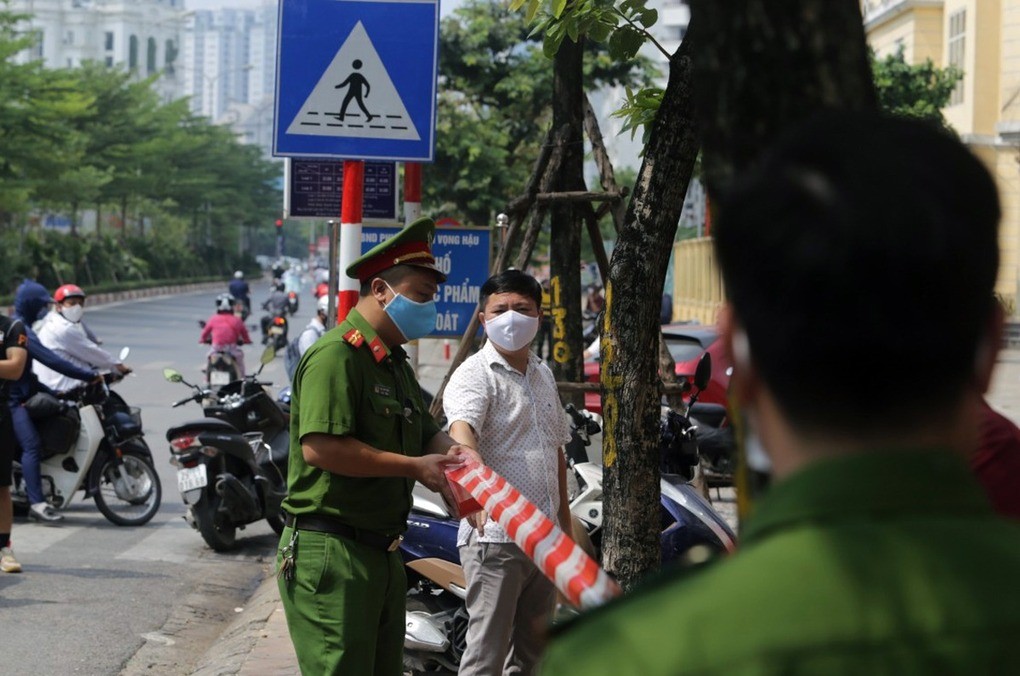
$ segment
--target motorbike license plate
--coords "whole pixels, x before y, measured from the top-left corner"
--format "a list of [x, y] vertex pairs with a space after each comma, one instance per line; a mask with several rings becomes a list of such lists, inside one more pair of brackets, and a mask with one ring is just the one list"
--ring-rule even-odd
[[181, 493], [188, 491], [205, 487], [208, 484], [207, 471], [205, 464], [200, 464], [192, 468], [180, 468], [177, 475], [178, 481], [178, 486]]
[[216, 386], [226, 385], [230, 383], [230, 373], [223, 371], [214, 371], [216, 370], [210, 372], [210, 384]]
[[268, 332], [270, 336], [276, 336], [284, 334], [282, 328], [278, 327], [271, 327]]

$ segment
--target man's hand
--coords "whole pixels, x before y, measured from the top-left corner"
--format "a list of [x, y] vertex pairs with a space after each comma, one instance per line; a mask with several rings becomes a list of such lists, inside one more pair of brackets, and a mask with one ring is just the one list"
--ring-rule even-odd
[[464, 462], [471, 459], [481, 465], [485, 465], [479, 453], [473, 448], [469, 446], [461, 444], [455, 444], [450, 446], [446, 453], [447, 456], [460, 456], [460, 462]]
[[483, 508], [481, 511], [476, 512], [468, 517], [473, 525], [476, 529], [479, 536], [484, 535], [484, 528], [489, 516]]
[[123, 364], [116, 364], [115, 367], [118, 372], [122, 375], [126, 375], [132, 372], [131, 368]]
[[444, 471], [448, 468], [462, 464], [463, 458], [459, 455], [449, 455], [427, 454], [416, 459], [416, 474], [414, 478], [428, 488], [441, 494], [444, 500], [450, 505], [457, 504], [450, 490]]

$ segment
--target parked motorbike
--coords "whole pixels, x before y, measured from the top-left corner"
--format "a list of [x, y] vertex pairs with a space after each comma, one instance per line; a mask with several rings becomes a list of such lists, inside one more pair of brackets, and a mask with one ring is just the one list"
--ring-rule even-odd
[[290, 314], [292, 316], [296, 315], [299, 305], [297, 292], [293, 291], [288, 292], [287, 306], [287, 310]]
[[[456, 671], [465, 647], [468, 615], [465, 606], [466, 582], [455, 543], [459, 522], [452, 518], [444, 502], [437, 494], [417, 484], [413, 493], [413, 505], [400, 549], [407, 571], [408, 583], [404, 651], [404, 669], [414, 674]], [[737, 537], [726, 522], [688, 482], [698, 461], [696, 433], [694, 427], [686, 417], [666, 409], [661, 422], [660, 502], [663, 518], [660, 542], [663, 564], [678, 562], [695, 547], [721, 553], [733, 551]], [[602, 431], [598, 415], [568, 407], [567, 412], [571, 419], [572, 435], [566, 449], [570, 471], [568, 477], [575, 541], [600, 559], [603, 510], [602, 501], [602, 466], [588, 461], [587, 450], [592, 436]], [[695, 377], [695, 386], [700, 390], [707, 384], [711, 366], [709, 356]]]
[[[45, 500], [56, 510], [65, 509], [79, 490], [84, 490], [85, 499], [92, 498], [100, 511], [109, 521], [119, 526], [140, 526], [151, 520], [161, 504], [161, 483], [155, 470], [151, 452], [144, 439], [139, 408], [129, 406], [121, 397], [109, 389], [109, 385], [122, 379], [121, 375], [106, 374], [102, 381], [76, 388], [59, 398], [44, 397], [32, 413], [41, 438], [43, 456], [40, 465]], [[28, 510], [29, 504], [20, 461], [15, 460], [12, 473], [12, 499], [17, 510]], [[119, 358], [125, 361], [128, 351], [125, 347]]]
[[733, 486], [736, 469], [736, 445], [733, 429], [728, 422], [726, 407], [718, 404], [696, 403], [690, 407], [690, 417], [697, 430], [699, 452], [701, 456], [702, 467], [707, 486], [712, 487]]
[[272, 384], [257, 380], [263, 368], [274, 359], [275, 353], [271, 345], [263, 352], [259, 372], [232, 382], [215, 392], [187, 382], [180, 373], [172, 369], [164, 369], [164, 376], [169, 382], [181, 383], [193, 389], [192, 395], [173, 404], [174, 408], [192, 402], [201, 403], [206, 417], [170, 428], [165, 435], [171, 447], [171, 462], [177, 469], [178, 487], [188, 510], [185, 518], [192, 527], [197, 529], [207, 544], [215, 551], [227, 551], [237, 546], [236, 531], [264, 518], [277, 533], [282, 532], [284, 524], [281, 503], [286, 494], [287, 457], [289, 450], [289, 417], [264, 389]]

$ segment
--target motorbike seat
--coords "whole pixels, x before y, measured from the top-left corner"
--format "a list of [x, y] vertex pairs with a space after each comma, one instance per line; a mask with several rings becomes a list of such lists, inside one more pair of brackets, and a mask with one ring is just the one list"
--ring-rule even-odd
[[226, 433], [239, 434], [239, 431], [231, 424], [221, 420], [213, 418], [203, 418], [185, 422], [179, 425], [169, 428], [166, 433], [166, 437], [167, 441], [171, 441], [176, 438], [183, 436], [197, 434], [203, 432]]

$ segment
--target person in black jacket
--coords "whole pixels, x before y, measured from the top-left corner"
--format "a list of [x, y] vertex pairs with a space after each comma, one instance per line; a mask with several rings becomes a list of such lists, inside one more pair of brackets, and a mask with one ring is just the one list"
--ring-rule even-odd
[[30, 326], [43, 317], [53, 300], [44, 287], [33, 280], [25, 279], [15, 293], [15, 319], [23, 321], [27, 339], [28, 356], [24, 371], [12, 386], [8, 403], [15, 435], [22, 450], [21, 462], [26, 491], [30, 502], [29, 518], [49, 524], [55, 524], [63, 519], [45, 500], [42, 486], [40, 466], [42, 446], [38, 431], [23, 404], [39, 391], [48, 392], [32, 371], [32, 360], [36, 359], [53, 370], [70, 377], [87, 382], [92, 381], [99, 377], [95, 370], [80, 368], [44, 347]]
[[[12, 482], [12, 468], [15, 443], [10, 415], [6, 405], [1, 405], [0, 410], [0, 572], [14, 573], [21, 572], [21, 565], [15, 558], [10, 545], [10, 538], [13, 522], [13, 507], [10, 489]], [[0, 355], [0, 403], [6, 404], [10, 383], [20, 378], [25, 369], [27, 361], [27, 336], [22, 322], [0, 315], [0, 341], [3, 345], [3, 355]]]

